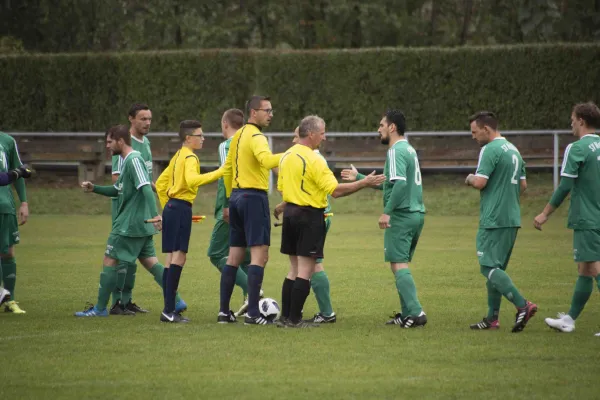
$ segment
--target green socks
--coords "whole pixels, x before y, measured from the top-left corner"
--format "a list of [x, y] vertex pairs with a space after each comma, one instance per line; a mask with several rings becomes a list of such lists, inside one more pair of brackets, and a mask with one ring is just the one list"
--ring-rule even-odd
[[132, 291], [135, 285], [136, 276], [137, 268], [137, 263], [133, 263], [123, 262], [127, 267], [127, 271], [122, 289], [121, 296], [121, 303], [126, 306], [131, 300], [132, 295]]
[[577, 319], [591, 295], [593, 291], [593, 278], [588, 276], [579, 276], [576, 282], [571, 304], [571, 307], [568, 313], [568, 315], [572, 317], [573, 321]]
[[[247, 274], [247, 270], [248, 266], [243, 264], [237, 269], [235, 284], [242, 289], [244, 297], [247, 296], [248, 281]], [[211, 257], [210, 259], [212, 264], [221, 272], [226, 264], [227, 262], [227, 257]]]
[[100, 275], [100, 283], [98, 293], [98, 299], [95, 307], [99, 311], [105, 310], [109, 301], [111, 294], [115, 288], [117, 281], [117, 267], [113, 267], [103, 266], [103, 270]]
[[327, 275], [325, 271], [321, 271], [313, 274], [310, 280], [312, 289], [315, 295], [318, 305], [320, 313], [325, 316], [329, 316], [333, 315], [333, 312], [330, 295], [330, 283]]
[[499, 313], [502, 297], [502, 293], [495, 289], [490, 281], [486, 279], [486, 284], [488, 296], [488, 313], [486, 317], [488, 321], [494, 321], [498, 319]]
[[3, 283], [3, 287], [11, 293], [11, 300], [15, 300], [16, 271], [16, 263], [14, 257], [8, 258], [1, 258], [2, 274], [1, 279]]
[[405, 268], [406, 269], [400, 269], [394, 273], [396, 285], [401, 301], [403, 299], [405, 303], [406, 313], [403, 312], [403, 317], [408, 316], [418, 316], [423, 311], [420, 303], [417, 297], [416, 285], [409, 269]]
[[526, 301], [514, 285], [512, 281], [506, 272], [499, 268], [492, 268], [481, 266], [481, 272], [491, 283], [494, 288], [503, 295], [517, 307], [520, 308], [525, 307]]
[[119, 262], [117, 266], [117, 278], [116, 287], [112, 294], [112, 302], [111, 309], [122, 297], [122, 293], [125, 283], [126, 276], [128, 263], [124, 262]]
[[597, 286], [599, 291], [600, 291], [600, 274], [598, 275], [597, 275], [595, 279], [596, 279]]

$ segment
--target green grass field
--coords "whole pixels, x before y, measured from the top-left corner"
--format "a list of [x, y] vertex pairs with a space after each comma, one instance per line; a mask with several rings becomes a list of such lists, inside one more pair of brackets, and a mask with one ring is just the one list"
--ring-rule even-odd
[[[485, 398], [595, 399], [599, 396], [596, 386], [600, 365], [598, 354], [600, 339], [592, 335], [600, 329], [600, 296], [595, 292], [572, 334], [559, 334], [547, 328], [542, 319], [568, 309], [577, 271], [571, 257], [571, 232], [565, 229], [564, 210], [554, 217], [541, 234], [531, 227], [532, 212], [544, 204], [550, 189], [546, 178], [525, 197], [523, 223], [508, 272], [524, 295], [539, 305], [538, 314], [521, 334], [510, 333], [515, 309], [504, 301], [499, 332], [471, 332], [467, 326], [485, 315], [487, 304], [484, 278], [480, 275], [474, 245], [477, 222], [477, 194], [458, 185], [433, 183], [425, 187], [430, 210], [412, 268], [421, 301], [430, 320], [424, 329], [405, 330], [383, 324], [399, 306], [393, 277], [382, 257], [383, 233], [377, 227], [381, 199], [370, 193], [335, 201], [333, 226], [327, 239], [325, 267], [331, 280], [333, 305], [339, 319], [337, 324], [301, 331], [269, 327], [225, 326], [215, 324], [218, 309], [219, 275], [205, 256], [213, 220], [194, 225], [191, 250], [179, 290], [189, 305], [190, 324], [173, 326], [158, 322], [163, 296], [150, 275], [139, 267], [134, 301], [152, 311], [146, 315], [79, 320], [71, 316], [89, 301], [95, 302], [102, 256], [110, 222], [108, 215], [81, 215], [102, 213], [104, 205], [94, 197], [65, 190], [30, 189], [32, 220], [22, 228], [21, 243], [17, 248], [18, 278], [16, 296], [27, 315], [0, 314], [0, 359], [3, 363], [0, 399], [215, 398], [263, 399], [350, 398], [435, 398], [444, 399]], [[287, 271], [287, 260], [279, 253], [280, 231], [273, 228], [271, 256], [263, 285], [267, 296], [280, 300], [281, 283]], [[194, 212], [211, 215], [212, 199], [200, 196]], [[306, 315], [317, 311], [312, 292], [305, 308]], [[71, 215], [51, 215], [53, 201]], [[237, 288], [231, 305], [238, 308], [243, 298]], [[35, 216], [35, 207], [49, 214]], [[57, 196], [49, 200], [45, 192]]]

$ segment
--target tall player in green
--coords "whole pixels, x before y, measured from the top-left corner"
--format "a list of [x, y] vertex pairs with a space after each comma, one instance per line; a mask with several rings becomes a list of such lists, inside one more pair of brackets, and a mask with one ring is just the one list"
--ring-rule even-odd
[[[379, 187], [383, 192], [384, 212], [378, 221], [380, 229], [385, 229], [384, 238], [384, 251], [385, 261], [390, 263], [400, 301], [402, 311], [393, 316], [386, 324], [397, 325], [404, 328], [413, 328], [423, 326], [427, 323], [427, 318], [418, 299], [416, 286], [409, 268], [424, 224], [425, 207], [423, 201], [422, 181], [418, 158], [415, 150], [404, 137], [406, 127], [405, 116], [399, 110], [389, 110], [381, 119], [378, 131], [380, 135], [381, 143], [389, 146], [384, 168], [385, 182]], [[346, 180], [362, 179], [365, 175], [359, 174], [353, 166], [352, 169], [342, 171], [342, 178]]]
[[575, 322], [593, 292], [595, 280], [600, 291], [600, 137], [597, 133], [600, 129], [600, 109], [593, 103], [584, 103], [574, 106], [571, 116], [571, 124], [573, 135], [579, 139], [566, 147], [563, 160], [560, 184], [541, 214], [535, 217], [534, 225], [539, 231], [549, 217], [561, 204], [569, 193], [571, 193], [568, 221], [568, 228], [573, 229], [573, 255], [578, 268], [578, 276], [573, 293], [570, 310], [567, 314], [560, 313], [556, 319], [546, 317], [545, 321], [548, 326], [562, 332], [572, 332], [575, 328]]
[[514, 285], [506, 270], [521, 223], [520, 206], [520, 196], [527, 188], [524, 162], [517, 148], [497, 131], [498, 123], [496, 116], [492, 112], [483, 111], [471, 116], [470, 121], [472, 135], [481, 147], [476, 174], [469, 174], [464, 183], [480, 191], [480, 221], [476, 244], [481, 273], [485, 277], [488, 294], [488, 314], [483, 320], [470, 326], [473, 330], [499, 329], [498, 318], [502, 295], [516, 306], [517, 311], [512, 332], [521, 332], [529, 320], [537, 312], [537, 305], [526, 300]]
[[[117, 269], [121, 262], [133, 263], [138, 259], [148, 269], [158, 266], [164, 268], [158, 261], [155, 251], [153, 237], [161, 227], [161, 218], [157, 210], [155, 197], [152, 190], [151, 181], [144, 165], [144, 161], [139, 152], [133, 150], [131, 146], [131, 138], [128, 128], [123, 125], [118, 125], [109, 129], [106, 135], [107, 146], [113, 153], [123, 158], [119, 177], [113, 186], [97, 186], [88, 181], [81, 184], [85, 192], [92, 192], [117, 199], [117, 209], [111, 232], [108, 239], [104, 257], [97, 302], [92, 306], [81, 312], [74, 313], [78, 317], [87, 317], [108, 316], [107, 306], [111, 294], [117, 285]], [[144, 223], [149, 219], [157, 219], [160, 221], [153, 224]]]
[[[23, 314], [26, 312], [21, 309], [15, 299], [16, 273], [16, 262], [14, 252], [14, 246], [19, 243], [20, 239], [18, 226], [26, 223], [29, 215], [28, 205], [26, 195], [25, 181], [22, 178], [15, 181], [14, 185], [21, 204], [18, 211], [18, 220], [17, 217], [17, 211], [12, 191], [11, 186], [6, 186], [0, 187], [0, 282], [5, 289], [10, 292], [11, 300], [5, 303], [5, 311], [17, 314]], [[20, 159], [16, 142], [10, 135], [0, 132], [0, 171], [4, 172], [21, 167], [23, 165]]]
[[[215, 205], [214, 217], [216, 221], [213, 229], [207, 254], [212, 264], [221, 272], [227, 261], [229, 250], [229, 224], [223, 220], [223, 208], [225, 208], [226, 193], [223, 178], [218, 179], [217, 195]], [[219, 145], [218, 151], [221, 165], [225, 162], [229, 150], [229, 146], [232, 138], [235, 134], [244, 124], [244, 115], [242, 111], [238, 109], [229, 109], [222, 115], [221, 126], [223, 135], [226, 140]], [[247, 269], [250, 262], [250, 250], [246, 248], [246, 255], [244, 260], [237, 271], [235, 284], [242, 289], [245, 300], [241, 307], [234, 315], [241, 316], [246, 312], [248, 307], [247, 294]]]
[[[152, 112], [146, 104], [136, 103], [131, 106], [128, 113], [130, 124], [131, 146], [133, 150], [139, 152], [142, 158], [151, 182], [152, 188], [155, 192], [155, 187], [153, 182], [152, 163], [152, 154], [149, 140], [146, 136], [149, 132], [152, 120]], [[134, 313], [147, 313], [148, 311], [140, 307], [132, 301], [132, 292], [135, 285], [137, 268], [137, 264], [134, 262], [128, 263], [122, 260], [117, 269], [118, 276], [117, 285], [112, 295], [113, 302], [110, 313], [114, 315], [131, 315]], [[112, 161], [112, 178], [114, 184], [121, 173], [123, 158], [113, 154]], [[159, 264], [146, 269], [153, 275], [155, 281], [162, 287], [163, 266]], [[188, 307], [178, 294], [176, 300], [177, 304], [176, 311], [181, 312]], [[112, 198], [112, 219], [114, 224], [118, 203], [116, 198]]]

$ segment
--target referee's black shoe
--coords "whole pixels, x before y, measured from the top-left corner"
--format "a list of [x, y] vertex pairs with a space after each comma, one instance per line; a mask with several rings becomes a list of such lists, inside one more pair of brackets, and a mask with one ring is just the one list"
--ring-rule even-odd
[[222, 313], [224, 312], [219, 312], [217, 322], [220, 324], [236, 323], [237, 321], [233, 311], [230, 310], [228, 314]]
[[186, 318], [179, 314], [174, 313], [169, 313], [161, 312], [160, 320], [161, 322], [172, 323], [186, 323], [190, 320]]

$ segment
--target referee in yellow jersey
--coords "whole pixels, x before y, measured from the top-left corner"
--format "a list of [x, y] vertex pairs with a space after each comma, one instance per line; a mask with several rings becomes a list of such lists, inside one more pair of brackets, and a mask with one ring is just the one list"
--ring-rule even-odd
[[[327, 196], [330, 195], [335, 198], [349, 195], [369, 186], [373, 187], [383, 183], [385, 176], [375, 174], [375, 170], [362, 181], [340, 184], [327, 166], [325, 160], [314, 151], [325, 138], [325, 121], [317, 116], [312, 115], [304, 118], [300, 123], [297, 143], [284, 153], [279, 165], [278, 190], [282, 192], [284, 204], [281, 247], [281, 253], [289, 255], [290, 261], [290, 270], [287, 277], [294, 285], [285, 285], [282, 289], [282, 310], [289, 310], [289, 315], [282, 314], [278, 327], [303, 328], [320, 326], [302, 321], [302, 310], [306, 299], [310, 291], [310, 279], [315, 269], [316, 259], [324, 257], [323, 249], [326, 235], [326, 227], [324, 217], [324, 211], [328, 203]], [[276, 211], [275, 218], [280, 217]]]
[[156, 182], [157, 193], [163, 210], [162, 252], [167, 253], [166, 270], [163, 274], [163, 281], [164, 309], [159, 320], [166, 322], [189, 322], [186, 318], [175, 312], [175, 299], [182, 270], [186, 260], [191, 232], [192, 220], [192, 205], [197, 195], [198, 187], [215, 181], [224, 175], [222, 168], [207, 174], [200, 174], [200, 161], [193, 151], [201, 149], [204, 141], [203, 133], [200, 122], [195, 120], [185, 120], [180, 123], [179, 137], [182, 142], [182, 147], [173, 157], [168, 165]]
[[268, 178], [269, 170], [277, 166], [282, 154], [273, 155], [261, 130], [269, 125], [273, 116], [273, 110], [269, 97], [253, 96], [247, 103], [248, 123], [242, 126], [233, 136], [224, 166], [224, 180], [228, 205], [223, 211], [224, 220], [230, 223], [229, 243], [230, 247], [227, 263], [222, 270], [220, 288], [220, 309], [217, 321], [221, 323], [232, 323], [237, 321], [230, 309], [230, 300], [234, 288], [237, 269], [244, 259], [246, 247], [250, 247], [251, 261], [248, 267], [248, 308], [244, 323], [254, 325], [264, 325], [270, 322], [260, 316], [258, 307], [265, 266], [268, 259], [268, 251], [270, 244], [270, 214], [267, 194], [269, 186]]

